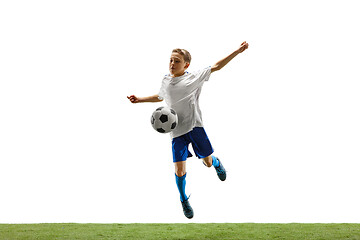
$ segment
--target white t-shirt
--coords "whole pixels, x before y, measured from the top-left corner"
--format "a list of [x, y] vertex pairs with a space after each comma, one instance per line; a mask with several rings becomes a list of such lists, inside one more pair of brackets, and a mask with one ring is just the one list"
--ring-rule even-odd
[[211, 66], [202, 70], [191, 73], [185, 72], [182, 76], [178, 77], [171, 77], [170, 75], [166, 75], [163, 79], [161, 88], [159, 94], [159, 99], [161, 100], [165, 99], [167, 105], [175, 110], [178, 116], [178, 124], [176, 128], [171, 132], [171, 137], [174, 138], [180, 136], [189, 132], [195, 127], [203, 127], [202, 118], [201, 112], [199, 106], [199, 98], [203, 84], [203, 83], [209, 79], [211, 72]]

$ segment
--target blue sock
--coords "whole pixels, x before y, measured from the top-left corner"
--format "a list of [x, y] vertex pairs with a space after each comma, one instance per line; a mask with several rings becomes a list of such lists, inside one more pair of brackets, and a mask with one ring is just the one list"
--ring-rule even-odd
[[212, 161], [212, 163], [215, 168], [220, 166], [220, 162], [219, 161], [216, 157], [212, 156], [213, 163]]
[[186, 201], [188, 198], [185, 193], [186, 177], [186, 173], [184, 176], [180, 177], [179, 177], [175, 174], [176, 179], [176, 183], [180, 194], [180, 198], [182, 202]]

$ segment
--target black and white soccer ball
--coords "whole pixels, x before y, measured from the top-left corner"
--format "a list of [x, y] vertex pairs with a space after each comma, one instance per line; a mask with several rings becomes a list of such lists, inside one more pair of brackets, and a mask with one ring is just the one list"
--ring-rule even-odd
[[168, 133], [175, 129], [177, 125], [178, 121], [178, 118], [176, 112], [172, 109], [168, 107], [158, 107], [153, 113], [151, 117], [151, 124], [154, 129], [158, 132], [163, 133]]

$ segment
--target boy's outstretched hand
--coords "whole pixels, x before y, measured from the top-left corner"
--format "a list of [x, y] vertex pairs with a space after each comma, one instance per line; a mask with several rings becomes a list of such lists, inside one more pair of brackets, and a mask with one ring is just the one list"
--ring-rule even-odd
[[132, 96], [127, 96], [128, 99], [133, 103], [138, 103], [139, 101], [139, 99], [134, 95], [130, 95]]
[[239, 53], [241, 53], [247, 49], [249, 45], [245, 40], [241, 45], [237, 51]]
[[152, 102], [160, 102], [163, 100], [161, 99], [160, 101], [158, 94], [155, 95], [146, 97], [137, 97], [134, 95], [127, 96], [127, 98], [132, 102], [130, 103], [135, 103]]
[[235, 57], [239, 54], [246, 50], [248, 47], [248, 43], [245, 41], [244, 41], [239, 48], [229, 55], [223, 59], [222, 59], [215, 64], [211, 67], [211, 72], [213, 72], [217, 71], [221, 69], [226, 65]]

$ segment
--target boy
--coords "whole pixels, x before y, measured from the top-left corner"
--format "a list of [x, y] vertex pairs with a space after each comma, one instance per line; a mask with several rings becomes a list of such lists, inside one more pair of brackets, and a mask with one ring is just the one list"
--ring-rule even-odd
[[147, 97], [137, 97], [133, 95], [127, 97], [132, 103], [151, 102], [159, 102], [165, 100], [167, 104], [177, 112], [178, 118], [178, 126], [171, 132], [172, 142], [173, 161], [175, 166], [175, 174], [176, 182], [179, 192], [184, 214], [187, 218], [191, 219], [194, 214], [185, 191], [186, 179], [186, 158], [193, 156], [188, 149], [189, 142], [192, 144], [196, 156], [202, 160], [205, 166], [209, 167], [214, 166], [218, 176], [221, 181], [225, 181], [226, 177], [226, 171], [219, 159], [212, 155], [214, 151], [203, 127], [201, 112], [199, 106], [199, 97], [203, 83], [209, 79], [211, 73], [219, 70], [223, 67], [236, 56], [248, 48], [248, 43], [243, 42], [239, 48], [231, 54], [218, 62], [213, 66], [194, 73], [185, 72], [191, 63], [191, 56], [189, 52], [183, 49], [174, 49], [170, 58], [169, 68], [170, 74], [164, 77], [159, 94]]

